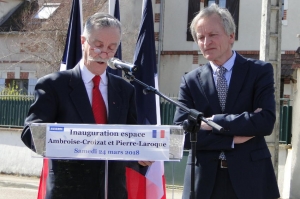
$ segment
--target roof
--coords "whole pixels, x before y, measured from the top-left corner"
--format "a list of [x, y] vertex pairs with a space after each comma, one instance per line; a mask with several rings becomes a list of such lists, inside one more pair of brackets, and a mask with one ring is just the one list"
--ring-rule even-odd
[[292, 68], [295, 69], [300, 68], [300, 48], [299, 46], [295, 53], [295, 58], [292, 64]]
[[[294, 59], [295, 59], [295, 55], [293, 54], [282, 54], [281, 57], [281, 77], [284, 78], [293, 78], [294, 68], [292, 67]], [[247, 55], [242, 55], [248, 58], [259, 59], [259, 54], [245, 54]], [[300, 53], [300, 49], [298, 47], [298, 49]], [[299, 63], [300, 65], [300, 62]]]
[[22, 20], [22, 15], [23, 17], [25, 12], [27, 13], [26, 14], [30, 16], [38, 9], [38, 5], [37, 1], [19, 0], [21, 1], [18, 1], [0, 2], [0, 4], [4, 4], [3, 5], [6, 10], [1, 17], [0, 22], [0, 31], [2, 32], [17, 31], [22, 31], [23, 28], [27, 21], [26, 20]]
[[281, 59], [281, 76], [285, 78], [291, 78], [293, 77], [294, 69], [292, 66], [293, 62], [295, 58], [295, 54], [282, 54]]
[[[0, 13], [0, 32], [19, 31], [34, 30], [32, 29], [38, 28], [41, 30], [60, 30], [66, 31], [68, 27], [69, 18], [73, 0], [18, 0], [3, 2], [0, 1], [0, 5], [5, 4], [9, 11], [2, 18]], [[101, 0], [97, 1], [91, 0], [82, 0], [83, 21], [94, 12], [106, 10], [108, 5], [108, 0]], [[43, 10], [44, 6], [56, 6], [56, 9], [51, 8], [47, 11], [52, 10], [53, 12], [49, 18], [40, 18], [36, 17], [37, 13]]]

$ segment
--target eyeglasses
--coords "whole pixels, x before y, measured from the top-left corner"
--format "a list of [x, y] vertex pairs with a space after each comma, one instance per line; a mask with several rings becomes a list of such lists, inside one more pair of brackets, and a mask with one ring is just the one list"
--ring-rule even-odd
[[107, 53], [105, 54], [109, 57], [113, 57], [115, 54], [116, 50], [107, 50], [106, 52], [102, 51], [99, 47], [95, 47], [95, 45], [92, 45], [88, 40], [87, 38], [86, 40], [90, 47], [90, 51], [91, 50], [95, 53], [99, 55], [103, 54], [101, 53]]

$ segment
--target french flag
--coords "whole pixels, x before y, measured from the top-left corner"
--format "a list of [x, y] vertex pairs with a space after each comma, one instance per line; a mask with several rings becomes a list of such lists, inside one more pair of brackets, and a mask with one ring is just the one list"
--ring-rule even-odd
[[152, 138], [165, 138], [165, 130], [159, 130], [161, 131], [153, 130], [152, 133]]
[[[151, 0], [143, 0], [143, 9], [142, 16], [138, 38], [136, 45], [134, 57], [134, 64], [138, 67], [138, 71], [134, 73], [135, 77], [139, 80], [150, 86], [158, 88], [155, 42], [154, 35], [153, 13]], [[127, 168], [126, 172], [128, 195], [128, 199], [166, 199], [165, 181], [164, 172], [164, 163], [160, 161], [157, 161], [149, 167], [134, 169]], [[159, 97], [152, 93], [144, 95], [143, 91], [144, 87], [137, 83], [133, 82], [136, 90], [136, 99], [138, 119], [138, 124], [161, 124], [160, 122]], [[165, 136], [163, 132], [161, 131], [156, 132], [156, 136]]]
[[[120, 13], [119, 4], [119, 0], [109, 0], [109, 14], [113, 15], [114, 17], [120, 21]], [[122, 75], [122, 70], [116, 70], [112, 69], [109, 67], [107, 67], [107, 71], [110, 73], [121, 77]], [[118, 48], [114, 57], [118, 58], [118, 59], [122, 60], [122, 45], [121, 42]]]

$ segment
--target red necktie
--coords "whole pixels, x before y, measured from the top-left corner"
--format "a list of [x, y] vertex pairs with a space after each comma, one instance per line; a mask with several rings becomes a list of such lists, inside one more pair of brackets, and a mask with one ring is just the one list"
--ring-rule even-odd
[[107, 122], [107, 116], [105, 103], [102, 96], [100, 91], [99, 88], [100, 79], [101, 79], [99, 75], [96, 75], [93, 79], [94, 86], [92, 92], [92, 108], [95, 120], [97, 124], [106, 124]]

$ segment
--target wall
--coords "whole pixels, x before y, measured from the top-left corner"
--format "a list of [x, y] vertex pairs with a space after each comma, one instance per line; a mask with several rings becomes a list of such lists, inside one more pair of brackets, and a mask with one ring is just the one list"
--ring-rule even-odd
[[293, 113], [292, 117], [293, 119], [292, 124], [293, 122], [292, 129], [293, 136], [292, 139], [292, 144], [293, 148], [291, 172], [291, 189], [290, 198], [292, 199], [296, 199], [300, 198], [300, 188], [299, 190], [300, 184], [300, 177], [299, 179], [300, 173], [300, 144], [300, 124], [299, 122], [300, 112], [295, 110], [300, 110], [300, 95], [299, 91], [300, 85], [300, 69], [298, 69], [297, 72], [297, 83], [296, 87], [294, 91], [294, 96]]
[[24, 145], [20, 138], [21, 133], [21, 129], [12, 129], [0, 128], [0, 173], [10, 173], [22, 175], [35, 176], [40, 176], [42, 167], [42, 158], [39, 157], [33, 152]]
[[299, 43], [297, 37], [296, 39], [296, 35], [300, 33], [300, 28], [299, 24], [300, 14], [299, 9], [300, 5], [300, 1], [298, 0], [284, 0], [287, 6], [285, 8], [287, 12], [286, 21], [286, 25], [282, 25], [282, 43], [281, 45], [282, 51], [289, 50], [294, 50], [294, 51], [299, 47]]
[[293, 149], [289, 148], [285, 145], [280, 145], [279, 148], [278, 172], [278, 183], [280, 194], [280, 199], [289, 199], [290, 197], [291, 176], [291, 165]]
[[[188, 2], [180, 0], [165, 0], [165, 7], [163, 15], [164, 15], [163, 30], [163, 37], [162, 52], [171, 51], [197, 51], [199, 55], [198, 66], [207, 62], [203, 57], [196, 44], [190, 41], [186, 41], [187, 22]], [[238, 39], [234, 44], [233, 49], [239, 51], [254, 51], [258, 53], [260, 48], [261, 15], [262, 5], [261, 0], [255, 0], [251, 1], [240, 1], [239, 20], [239, 32]], [[175, 55], [162, 55], [159, 65], [160, 74], [159, 81], [159, 89], [164, 93], [169, 93], [172, 95], [177, 95], [181, 77], [185, 73], [196, 67], [193, 64], [193, 55], [179, 54]], [[295, 51], [298, 46], [296, 35], [300, 30], [298, 19], [300, 18], [300, 14], [297, 10], [300, 6], [300, 0], [285, 0], [288, 2], [287, 13], [287, 24], [282, 26], [282, 54], [286, 51]], [[159, 29], [155, 27], [155, 32], [159, 32]]]
[[37, 77], [37, 71], [39, 63], [33, 60], [33, 58], [30, 54], [22, 53], [23, 49], [24, 40], [20, 39], [19, 33], [15, 32], [8, 33], [0, 33], [0, 44], [2, 47], [0, 50], [0, 89], [5, 87], [5, 79], [29, 79], [28, 86], [28, 94], [33, 94], [33, 89], [36, 83]]

